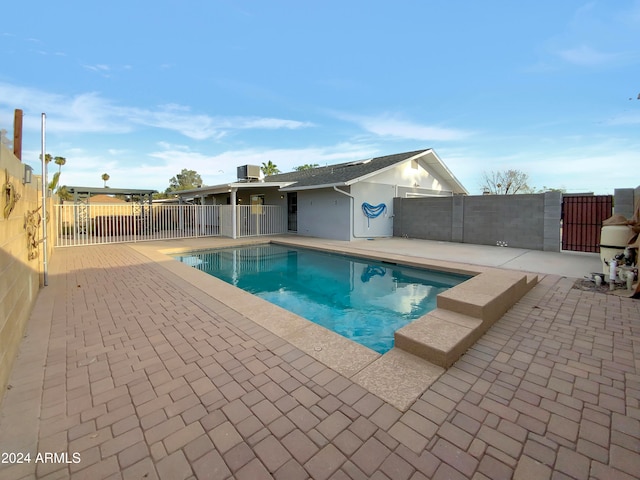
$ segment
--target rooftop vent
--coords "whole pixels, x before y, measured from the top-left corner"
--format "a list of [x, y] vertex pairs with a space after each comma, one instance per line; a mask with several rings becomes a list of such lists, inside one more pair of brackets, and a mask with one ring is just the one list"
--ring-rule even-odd
[[368, 159], [366, 160], [362, 160], [351, 162], [346, 164], [346, 166], [353, 166], [365, 164], [369, 163], [372, 159]]
[[237, 179], [240, 181], [252, 181], [260, 179], [261, 170], [259, 166], [253, 165], [245, 165], [237, 167]]

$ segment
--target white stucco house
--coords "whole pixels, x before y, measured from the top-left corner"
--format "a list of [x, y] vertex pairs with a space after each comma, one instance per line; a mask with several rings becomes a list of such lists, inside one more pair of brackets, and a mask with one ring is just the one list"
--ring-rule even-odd
[[[393, 235], [393, 197], [442, 196], [469, 194], [466, 190], [432, 149], [425, 149], [363, 160], [268, 176], [263, 179], [248, 176], [231, 183], [178, 192], [181, 201], [209, 205], [252, 205], [249, 215], [262, 214], [261, 205], [279, 206], [286, 211], [286, 231], [300, 235], [348, 241], [361, 238], [389, 237]], [[237, 170], [244, 172], [254, 170], [258, 167], [245, 166]], [[251, 221], [250, 219], [234, 218], [234, 222]]]

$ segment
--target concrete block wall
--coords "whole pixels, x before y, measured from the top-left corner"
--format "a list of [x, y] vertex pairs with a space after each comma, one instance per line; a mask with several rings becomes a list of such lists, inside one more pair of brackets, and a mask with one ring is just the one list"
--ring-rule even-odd
[[433, 240], [492, 245], [503, 242], [512, 247], [551, 251], [560, 251], [560, 224], [562, 197], [560, 192], [549, 192], [542, 194], [497, 196], [498, 195], [410, 198], [394, 198], [394, 236], [405, 236]]
[[407, 236], [413, 238], [419, 238], [443, 241], [451, 241], [452, 235], [453, 201], [453, 197], [425, 197], [421, 198], [394, 198], [394, 236]]
[[469, 243], [495, 245], [499, 242], [506, 242], [508, 246], [539, 250], [543, 250], [544, 204], [544, 195], [512, 195], [508, 196], [487, 195], [483, 196], [471, 196], [464, 199], [464, 230], [463, 243]]
[[[11, 369], [20, 345], [32, 307], [39, 292], [42, 260], [42, 247], [39, 247], [37, 258], [30, 260], [25, 223], [25, 214], [40, 207], [38, 182], [41, 178], [34, 175], [31, 184], [23, 185], [24, 165], [5, 145], [0, 145], [0, 188], [2, 193], [0, 203], [0, 402], [6, 388]], [[4, 187], [6, 182], [5, 171], [9, 174], [9, 181], [15, 188], [20, 197], [9, 217], [4, 219], [4, 209], [6, 204]], [[37, 238], [41, 239], [41, 232]]]
[[561, 250], [561, 233], [560, 229], [562, 214], [562, 192], [546, 192], [544, 195], [543, 234], [543, 246], [542, 250], [558, 252]]
[[635, 190], [640, 189], [640, 187], [637, 189], [630, 188], [614, 189], [614, 214], [624, 215], [623, 216], [629, 219], [633, 216], [635, 201]]

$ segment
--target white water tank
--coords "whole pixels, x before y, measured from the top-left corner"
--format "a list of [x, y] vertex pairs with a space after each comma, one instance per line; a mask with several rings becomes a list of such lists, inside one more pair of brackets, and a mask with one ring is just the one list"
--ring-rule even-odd
[[633, 237], [634, 233], [630, 226], [626, 225], [604, 225], [601, 230], [600, 249], [600, 255], [603, 267], [603, 272], [607, 279], [610, 271], [608, 263], [617, 255], [623, 253], [630, 239]]

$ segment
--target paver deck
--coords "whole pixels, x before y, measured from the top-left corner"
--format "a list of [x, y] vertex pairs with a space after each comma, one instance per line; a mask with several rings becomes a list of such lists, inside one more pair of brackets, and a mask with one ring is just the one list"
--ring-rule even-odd
[[[0, 465], [0, 478], [86, 479], [299, 479], [537, 479], [633, 479], [640, 471], [640, 302], [626, 298], [573, 289], [573, 279], [548, 274], [403, 413], [220, 301], [216, 296], [197, 289], [129, 245], [104, 245], [56, 250], [50, 265], [50, 284], [39, 296], [0, 411], [0, 453], [31, 453], [31, 463]], [[37, 456], [57, 452], [56, 461], [36, 462]]]

